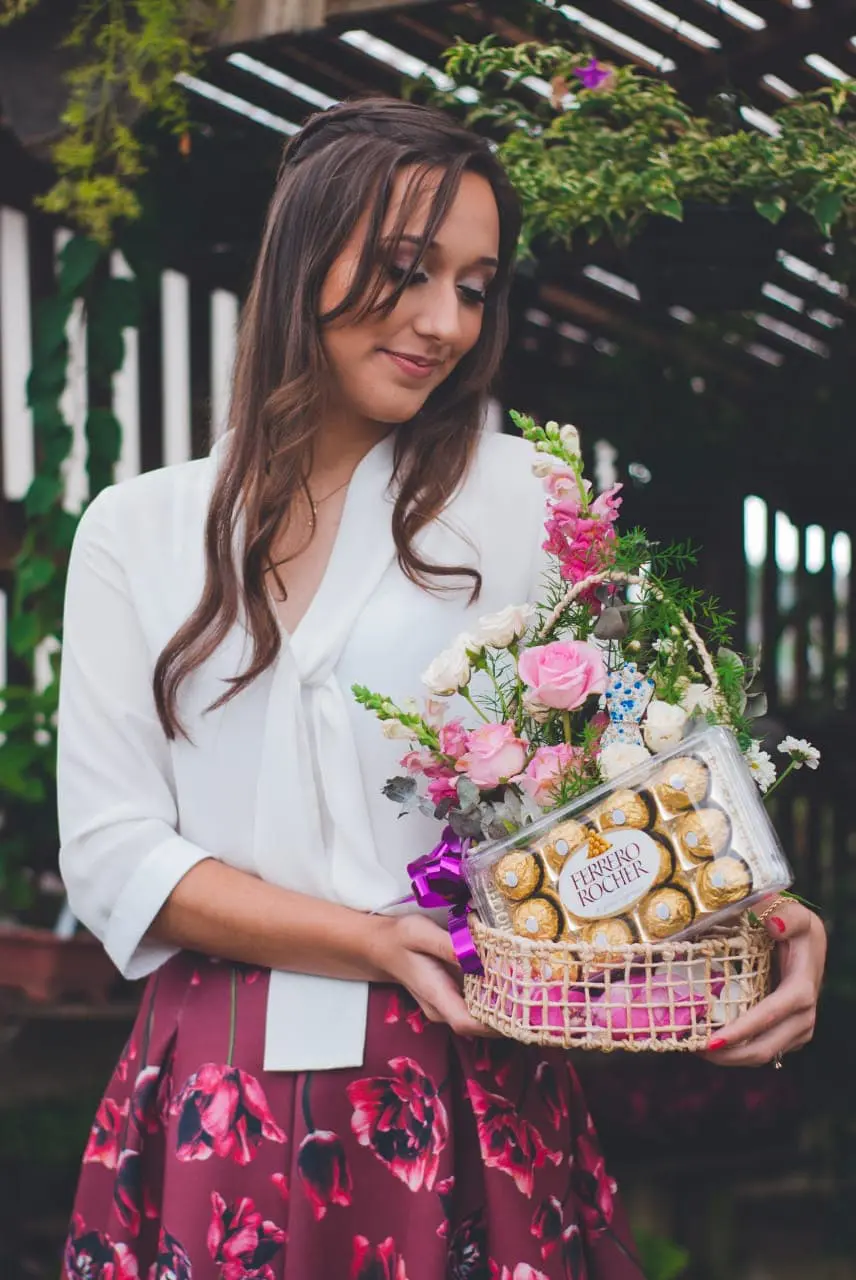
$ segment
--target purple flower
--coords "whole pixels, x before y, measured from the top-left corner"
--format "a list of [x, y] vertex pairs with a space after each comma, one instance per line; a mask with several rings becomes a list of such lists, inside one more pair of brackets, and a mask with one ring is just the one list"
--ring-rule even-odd
[[615, 78], [614, 68], [598, 62], [593, 56], [586, 66], [574, 69], [574, 74], [581, 82], [583, 88], [595, 91], [605, 87], [610, 88]]

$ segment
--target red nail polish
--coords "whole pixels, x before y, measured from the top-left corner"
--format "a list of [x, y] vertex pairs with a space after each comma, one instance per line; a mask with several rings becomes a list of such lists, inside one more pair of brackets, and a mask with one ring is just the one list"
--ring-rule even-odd
[[784, 920], [781, 917], [773, 916], [770, 919], [770, 923], [781, 933], [785, 932], [787, 926]]
[[725, 1038], [717, 1038], [710, 1041], [707, 1047], [709, 1051], [715, 1051], [725, 1047], [728, 1043]]

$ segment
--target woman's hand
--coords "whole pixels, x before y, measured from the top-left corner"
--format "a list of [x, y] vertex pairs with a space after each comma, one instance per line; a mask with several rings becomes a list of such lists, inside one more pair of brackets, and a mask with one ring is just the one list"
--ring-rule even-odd
[[426, 917], [414, 913], [380, 920], [374, 942], [372, 960], [391, 980], [404, 986], [414, 998], [430, 1021], [445, 1023], [459, 1036], [495, 1036], [494, 1032], [473, 1018], [468, 1011], [461, 992], [462, 973], [448, 932]]
[[801, 1048], [812, 1038], [815, 1023], [816, 1007], [823, 976], [826, 952], [826, 933], [820, 918], [795, 900], [784, 899], [765, 922], [765, 927], [777, 944], [774, 955], [778, 966], [779, 981], [774, 991], [756, 1006], [717, 1033], [704, 1057], [721, 1066], [756, 1066], [770, 1063], [779, 1055]]

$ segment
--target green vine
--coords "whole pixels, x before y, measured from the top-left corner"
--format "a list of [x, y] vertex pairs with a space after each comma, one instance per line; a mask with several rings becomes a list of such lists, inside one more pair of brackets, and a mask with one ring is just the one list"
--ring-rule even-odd
[[[33, 365], [28, 384], [28, 401], [32, 411], [36, 446], [36, 473], [24, 501], [28, 527], [16, 559], [8, 638], [19, 680], [3, 690], [0, 729], [5, 738], [0, 757], [0, 793], [5, 821], [0, 829], [0, 903], [15, 910], [27, 906], [33, 897], [36, 872], [54, 866], [57, 844], [55, 788], [56, 719], [64, 589], [69, 553], [80, 514], [65, 510], [63, 469], [71, 449], [74, 432], [63, 416], [60, 403], [66, 384], [69, 351], [67, 329], [76, 301], [82, 302], [87, 323], [89, 408], [85, 425], [90, 498], [112, 481], [121, 446], [121, 428], [112, 410], [112, 378], [124, 362], [124, 329], [138, 322], [135, 282], [109, 276], [106, 251], [93, 240], [78, 235], [70, 239], [60, 255], [56, 293], [38, 306], [35, 320]], [[37, 687], [37, 653], [49, 653], [50, 677]]]
[[[177, 137], [188, 137], [189, 125], [186, 96], [175, 77], [195, 70], [201, 55], [231, 9], [233, 0], [80, 0], [64, 44], [78, 53], [76, 63], [65, 77], [70, 96], [62, 118], [64, 131], [51, 152], [58, 179], [39, 204], [48, 212], [66, 218], [101, 245], [109, 244], [115, 223], [137, 219], [141, 210], [135, 188], [146, 167], [144, 148], [132, 125], [143, 113], [155, 113]], [[0, 22], [7, 23], [23, 16], [38, 0], [0, 0]]]
[[[629, 240], [652, 214], [680, 220], [688, 200], [719, 204], [742, 200], [751, 201], [760, 214], [774, 224], [790, 211], [806, 213], [825, 237], [837, 227], [856, 228], [856, 83], [838, 83], [781, 106], [772, 118], [776, 136], [745, 125], [734, 102], [722, 122], [694, 115], [668, 83], [627, 66], [617, 68], [600, 64], [566, 45], [527, 43], [507, 47], [490, 36], [478, 44], [458, 43], [445, 54], [446, 70], [457, 82], [478, 88], [478, 101], [466, 112], [466, 122], [499, 136], [498, 153], [525, 204], [524, 247], [541, 235], [569, 244], [578, 231], [592, 241], [607, 234], [621, 244]], [[459, 114], [455, 90], [439, 91], [418, 83], [433, 101]], [[533, 95], [523, 84], [531, 76], [552, 84], [551, 99]]]

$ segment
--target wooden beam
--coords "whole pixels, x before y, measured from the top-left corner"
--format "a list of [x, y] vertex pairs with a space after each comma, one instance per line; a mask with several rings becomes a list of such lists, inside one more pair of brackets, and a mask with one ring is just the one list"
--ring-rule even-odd
[[358, 20], [361, 15], [369, 15], [385, 10], [399, 10], [424, 4], [427, 0], [237, 0], [232, 17], [218, 39], [221, 45], [245, 44], [278, 35], [321, 29], [329, 21], [348, 19]]

